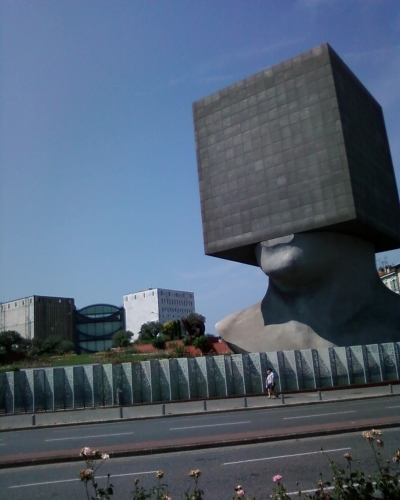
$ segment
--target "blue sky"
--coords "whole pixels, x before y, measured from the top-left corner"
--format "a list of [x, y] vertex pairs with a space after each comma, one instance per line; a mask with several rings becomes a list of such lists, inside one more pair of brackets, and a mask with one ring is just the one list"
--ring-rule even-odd
[[[251, 74], [328, 41], [383, 106], [398, 185], [400, 177], [400, 8], [399, 0], [292, 0], [184, 0], [45, 1], [0, 0], [1, 32], [0, 87], [1, 234], [0, 247], [0, 302], [35, 294], [74, 297], [78, 308], [97, 302], [122, 304], [122, 295], [152, 286], [194, 291], [197, 311], [207, 316], [206, 331], [215, 332], [214, 324], [226, 315], [258, 302], [266, 291], [267, 279], [259, 269], [204, 256], [192, 117], [192, 102]], [[400, 262], [400, 250], [383, 254], [391, 262]]]

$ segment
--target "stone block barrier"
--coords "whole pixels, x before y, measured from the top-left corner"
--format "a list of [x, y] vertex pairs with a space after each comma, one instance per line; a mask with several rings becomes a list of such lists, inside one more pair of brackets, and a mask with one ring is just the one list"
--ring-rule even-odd
[[360, 346], [215, 356], [154, 360], [130, 363], [49, 368], [39, 368], [0, 373], [0, 413], [7, 414], [117, 406], [148, 403], [258, 394], [265, 392], [266, 369], [271, 368], [276, 373], [277, 391], [292, 391], [395, 381], [400, 378], [400, 342]]

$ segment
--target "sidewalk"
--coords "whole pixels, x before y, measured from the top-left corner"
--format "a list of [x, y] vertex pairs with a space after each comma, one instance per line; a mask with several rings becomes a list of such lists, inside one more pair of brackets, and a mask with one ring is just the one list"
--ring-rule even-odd
[[202, 414], [206, 411], [211, 413], [243, 410], [247, 404], [248, 409], [270, 408], [284, 405], [287, 406], [334, 402], [344, 400], [366, 399], [380, 397], [389, 397], [393, 395], [400, 395], [400, 385], [391, 385], [392, 395], [388, 384], [380, 386], [346, 387], [347, 388], [321, 391], [321, 401], [317, 391], [289, 393], [284, 395], [284, 404], [280, 396], [276, 399], [268, 399], [266, 395], [231, 397], [216, 399], [146, 404], [133, 406], [73, 410], [36, 413], [35, 415], [29, 414], [6, 415], [0, 416], [0, 432], [49, 427], [112, 422], [121, 420], [121, 413], [124, 420], [146, 419], [184, 415]]

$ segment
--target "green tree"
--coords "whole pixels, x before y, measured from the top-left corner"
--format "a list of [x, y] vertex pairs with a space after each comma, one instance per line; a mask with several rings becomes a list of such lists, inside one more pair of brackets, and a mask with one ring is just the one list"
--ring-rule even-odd
[[193, 320], [199, 320], [205, 324], [206, 320], [205, 316], [204, 316], [201, 314], [195, 312], [191, 312], [186, 318], [188, 322], [191, 322]]
[[142, 324], [142, 325], [139, 332], [139, 340], [142, 341], [154, 339], [162, 330], [163, 326], [163, 324], [157, 321], [152, 321]]
[[170, 340], [173, 340], [175, 336], [176, 327], [175, 323], [177, 323], [173, 320], [170, 320], [163, 324], [161, 332], [165, 335], [169, 337]]
[[182, 318], [182, 325], [187, 335], [191, 335], [193, 337], [197, 337], [203, 335], [205, 331], [205, 323], [206, 319], [205, 316], [195, 312], [189, 314], [186, 318]]
[[19, 332], [12, 330], [0, 332], [0, 346], [4, 348], [7, 353], [12, 353], [13, 347], [26, 346], [26, 341]]
[[131, 331], [121, 330], [120, 330], [113, 335], [112, 339], [112, 343], [113, 347], [125, 347], [130, 345], [131, 338], [133, 337], [133, 333]]
[[180, 320], [176, 320], [175, 322], [175, 326], [176, 330], [175, 338], [179, 340], [182, 339], [182, 334], [183, 330], [182, 328], [182, 324]]

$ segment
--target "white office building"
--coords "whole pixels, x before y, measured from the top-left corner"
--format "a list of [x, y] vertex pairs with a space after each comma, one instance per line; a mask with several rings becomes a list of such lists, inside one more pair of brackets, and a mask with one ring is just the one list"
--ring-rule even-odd
[[190, 313], [195, 312], [195, 301], [193, 292], [157, 288], [155, 289], [150, 288], [145, 290], [140, 291], [123, 296], [123, 304], [125, 311], [126, 329], [134, 333], [134, 338], [137, 338], [141, 325], [150, 321], [158, 321], [162, 323], [172, 320], [180, 319], [183, 315], [185, 317]]

